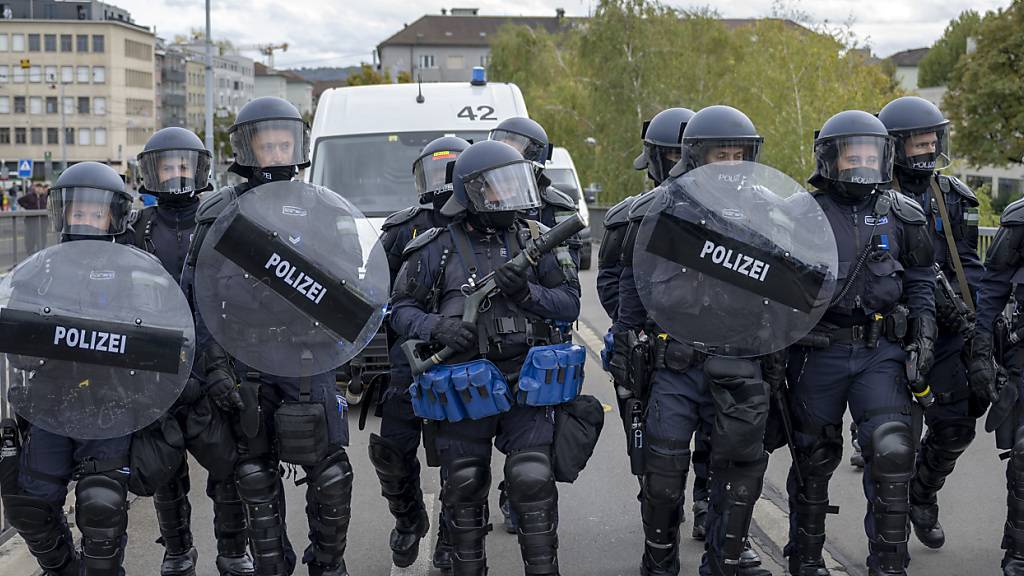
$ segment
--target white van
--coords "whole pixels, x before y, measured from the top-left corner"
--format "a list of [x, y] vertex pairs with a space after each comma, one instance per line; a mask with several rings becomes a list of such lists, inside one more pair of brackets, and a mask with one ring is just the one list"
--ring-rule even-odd
[[552, 186], [569, 195], [576, 203], [580, 215], [588, 225], [580, 234], [582, 245], [580, 251], [580, 269], [587, 270], [591, 268], [592, 258], [592, 244], [591, 229], [589, 225], [589, 211], [586, 203], [582, 197], [582, 190], [576, 169], [569, 151], [563, 147], [555, 147], [552, 152], [552, 156], [545, 164], [544, 174], [551, 180]]

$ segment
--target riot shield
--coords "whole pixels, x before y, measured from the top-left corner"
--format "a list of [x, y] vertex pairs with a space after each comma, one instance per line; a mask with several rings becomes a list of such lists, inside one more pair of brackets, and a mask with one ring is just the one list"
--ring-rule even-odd
[[838, 262], [836, 245], [830, 223], [814, 198], [796, 182], [778, 170], [759, 164], [745, 162], [708, 164], [664, 184], [638, 230], [634, 255], [635, 286], [650, 316], [664, 332], [708, 354], [735, 357], [749, 357], [775, 352], [798, 341], [816, 325], [829, 305], [836, 283]]
[[390, 281], [386, 256], [373, 229], [359, 211], [341, 196], [329, 189], [301, 182], [272, 182], [247, 191], [224, 209], [207, 233], [197, 259], [194, 297], [198, 312], [213, 338], [237, 361], [254, 370], [286, 377], [308, 376], [332, 371], [354, 357], [365, 347], [381, 325], [389, 295]]
[[195, 334], [191, 311], [179, 287], [155, 257], [133, 247], [96, 240], [78, 240], [48, 248], [23, 261], [0, 285], [0, 352], [4, 352], [12, 374], [8, 397], [18, 414], [39, 427], [56, 434], [79, 439], [105, 439], [127, 435], [155, 421], [169, 409], [181, 393], [189, 377], [195, 350]]

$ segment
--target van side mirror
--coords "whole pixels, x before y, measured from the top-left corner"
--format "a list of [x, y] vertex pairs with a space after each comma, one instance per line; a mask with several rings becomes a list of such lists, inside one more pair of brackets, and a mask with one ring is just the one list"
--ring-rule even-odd
[[597, 201], [597, 197], [602, 189], [600, 184], [596, 183], [590, 183], [584, 190], [584, 200], [588, 205], [593, 204]]

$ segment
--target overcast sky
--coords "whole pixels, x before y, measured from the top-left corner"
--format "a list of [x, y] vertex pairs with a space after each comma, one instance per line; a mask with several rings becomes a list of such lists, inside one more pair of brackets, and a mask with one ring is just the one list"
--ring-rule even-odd
[[[276, 56], [276, 67], [346, 66], [371, 61], [373, 47], [424, 14], [439, 14], [442, 7], [478, 7], [481, 15], [554, 15], [556, 7], [564, 8], [569, 16], [587, 16], [597, 0], [212, 0], [213, 9], [212, 24], [214, 38], [228, 38], [237, 45], [268, 43], [289, 43], [289, 50]], [[871, 45], [875, 54], [884, 57], [901, 50], [929, 46], [940, 37], [949, 20], [970, 7], [980, 12], [1010, 5], [1010, 0], [805, 0], [785, 2], [787, 6], [808, 14], [813, 22], [851, 23], [860, 43]], [[190, 29], [205, 26], [204, 0], [105, 0], [130, 11], [136, 23], [156, 29], [157, 34], [169, 40], [176, 34], [187, 34]], [[746, 18], [768, 16], [772, 10], [773, 0], [748, 0], [741, 2], [722, 0], [665, 0], [666, 4], [677, 7], [710, 6], [727, 18]], [[254, 59], [263, 59], [258, 53], [246, 53]]]

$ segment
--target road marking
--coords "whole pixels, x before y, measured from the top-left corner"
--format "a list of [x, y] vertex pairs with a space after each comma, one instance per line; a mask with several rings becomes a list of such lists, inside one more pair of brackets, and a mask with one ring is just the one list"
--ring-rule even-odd
[[423, 493], [424, 505], [431, 522], [431, 528], [426, 536], [420, 540], [418, 558], [410, 567], [402, 568], [392, 565], [391, 576], [427, 576], [432, 568], [431, 564], [434, 546], [434, 539], [438, 529], [434, 524], [438, 521], [437, 510], [437, 499], [433, 493]]

